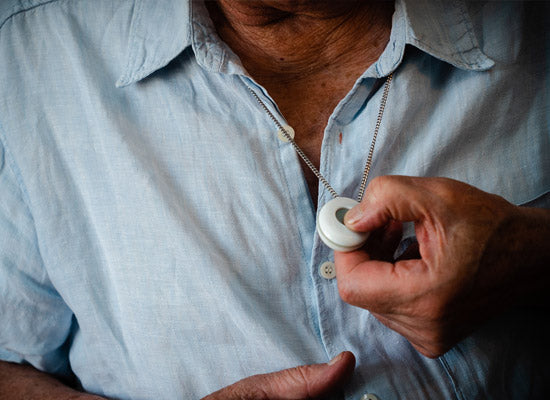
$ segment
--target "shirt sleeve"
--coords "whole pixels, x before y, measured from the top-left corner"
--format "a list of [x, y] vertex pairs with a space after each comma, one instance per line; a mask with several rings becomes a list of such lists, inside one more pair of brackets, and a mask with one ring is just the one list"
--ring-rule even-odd
[[73, 319], [72, 313], [52, 284], [42, 262], [32, 215], [25, 199], [25, 191], [18, 178], [16, 165], [9, 159], [7, 150], [0, 140], [0, 359], [11, 362], [28, 363], [40, 370], [67, 377], [70, 373], [68, 358], [67, 343]]

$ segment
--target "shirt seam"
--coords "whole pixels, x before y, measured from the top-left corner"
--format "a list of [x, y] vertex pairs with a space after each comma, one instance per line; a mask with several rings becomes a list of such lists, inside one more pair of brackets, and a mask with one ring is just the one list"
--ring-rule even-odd
[[[189, 19], [188, 23], [189, 29], [188, 33], [190, 42], [190, 44], [197, 59], [197, 50], [201, 45], [204, 46], [206, 45], [206, 39], [216, 40], [211, 31], [209, 32], [209, 27], [207, 26], [199, 20], [194, 18], [195, 14], [194, 1], [190, 1], [189, 6]], [[224, 65], [226, 64], [227, 57], [226, 50], [222, 49], [221, 59], [217, 63], [215, 66], [211, 61], [212, 66], [211, 70], [217, 73], [222, 73]], [[203, 39], [199, 42], [197, 39], [196, 28], [200, 28]], [[198, 64], [202, 67], [199, 61]]]
[[460, 23], [464, 25], [466, 29], [465, 35], [467, 35], [470, 48], [468, 50], [458, 51], [458, 55], [460, 56], [464, 63], [471, 66], [479, 67], [482, 65], [479, 61], [479, 54], [476, 58], [475, 63], [469, 63], [464, 59], [464, 54], [476, 50], [481, 51], [478, 45], [477, 40], [471, 20], [467, 14], [464, 2], [457, 1], [455, 0], [454, 2], [459, 13], [461, 18]]
[[473, 27], [462, 2], [456, 0], [451, 3], [455, 8], [460, 16], [459, 24], [464, 26], [465, 29], [464, 36], [468, 35], [469, 48], [464, 48], [460, 49], [456, 48], [452, 51], [449, 45], [445, 51], [435, 48], [427, 41], [418, 37], [412, 27], [411, 22], [405, 6], [405, 18], [408, 22], [405, 35], [405, 43], [412, 45], [436, 58], [441, 58], [446, 62], [458, 67], [462, 66], [471, 69], [484, 69], [483, 60], [478, 53], [475, 57], [468, 58], [464, 55], [473, 51], [477, 51], [484, 54], [476, 42], [477, 40]]
[[[212, 39], [214, 38], [212, 34], [205, 34], [204, 32], [208, 30], [208, 27], [201, 23], [197, 21], [193, 21], [191, 27], [192, 25], [192, 33], [191, 38], [193, 51], [196, 52], [201, 45], [205, 46], [207, 40], [197, 41], [195, 33], [195, 26], [201, 29], [201, 35], [206, 39]], [[220, 60], [215, 63], [211, 61], [212, 71], [218, 73], [223, 73], [225, 65], [227, 61], [227, 51], [224, 49], [222, 49]], [[208, 57], [212, 58], [211, 56]]]
[[465, 398], [457, 383], [455, 378], [451, 372], [450, 368], [446, 360], [444, 355], [438, 358], [438, 359], [443, 368], [443, 369], [448, 377], [453, 389], [456, 399], [461, 400], [465, 400]]
[[125, 71], [123, 77], [119, 79], [118, 84], [125, 83], [133, 79], [134, 77], [139, 75], [143, 69], [143, 65], [132, 73], [127, 73], [132, 70], [135, 63], [137, 48], [138, 36], [136, 31], [141, 19], [143, 1], [139, 0], [135, 0], [133, 5], [137, 6], [135, 13], [135, 18], [132, 19], [130, 27], [130, 35], [128, 60], [124, 69]]
[[36, 4], [32, 4], [24, 6], [20, 3], [12, 7], [10, 11], [7, 12], [7, 16], [3, 18], [0, 22], [0, 30], [7, 22], [14, 17], [19, 14], [25, 13], [36, 8], [52, 3], [58, 2], [61, 0], [45, 0]]
[[[474, 51], [479, 49], [475, 46], [469, 49], [465, 49], [459, 52], [442, 52], [439, 50], [434, 48], [425, 42], [418, 39], [415, 37], [411, 39], [411, 44], [423, 51], [423, 48], [428, 50], [434, 54], [441, 54], [442, 56], [454, 59], [458, 56], [460, 56], [460, 65], [472, 68], [481, 68], [484, 66], [478, 61], [470, 62], [466, 61], [462, 55], [469, 52]], [[443, 60], [446, 62], [450, 63], [449, 61]], [[439, 58], [436, 55], [435, 58]]]
[[[124, 86], [131, 82], [140, 80], [152, 73], [148, 70], [153, 66], [155, 70], [156, 70], [166, 65], [177, 57], [169, 56], [161, 58], [152, 57], [152, 62], [144, 62], [138, 68], [134, 70], [137, 57], [138, 39], [144, 40], [136, 33], [141, 23], [143, 12], [143, 0], [137, 0], [133, 2], [137, 5], [135, 18], [132, 22], [130, 30], [132, 38], [129, 47], [129, 52], [128, 61], [125, 67], [125, 73], [122, 78], [118, 81], [117, 86]], [[180, 54], [186, 49], [184, 48], [179, 54]]]

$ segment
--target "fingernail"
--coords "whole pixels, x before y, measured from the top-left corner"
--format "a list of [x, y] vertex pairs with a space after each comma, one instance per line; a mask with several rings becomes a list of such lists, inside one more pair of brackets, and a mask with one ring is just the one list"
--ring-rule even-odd
[[328, 365], [332, 365], [338, 362], [343, 358], [344, 354], [343, 352], [336, 356], [328, 362]]
[[344, 218], [346, 224], [349, 225], [353, 225], [357, 222], [362, 218], [362, 211], [360, 207], [359, 206], [355, 206], [347, 212]]

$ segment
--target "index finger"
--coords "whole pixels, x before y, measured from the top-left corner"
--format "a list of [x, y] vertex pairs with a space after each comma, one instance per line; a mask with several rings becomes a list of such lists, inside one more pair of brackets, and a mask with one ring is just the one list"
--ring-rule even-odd
[[391, 219], [403, 222], [422, 220], [428, 213], [430, 208], [437, 204], [423, 185], [421, 178], [402, 176], [381, 176], [374, 179], [367, 188], [364, 198], [360, 204], [348, 212], [345, 217], [345, 224], [353, 230], [363, 232], [372, 231], [386, 225]]

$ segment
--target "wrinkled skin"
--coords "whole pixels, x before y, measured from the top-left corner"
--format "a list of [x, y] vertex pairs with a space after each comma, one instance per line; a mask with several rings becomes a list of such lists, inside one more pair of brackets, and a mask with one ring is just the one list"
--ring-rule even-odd
[[305, 365], [272, 373], [252, 376], [244, 379], [222, 389], [202, 399], [205, 400], [268, 400], [273, 399], [288, 400], [321, 399], [339, 391], [351, 376], [355, 365], [355, 358], [351, 352], [343, 352], [327, 364]]
[[[367, 189], [363, 201], [346, 215], [345, 224], [356, 231], [372, 231], [371, 237], [364, 248], [350, 253], [335, 252], [335, 259], [339, 291], [343, 300], [351, 304], [371, 311], [383, 324], [407, 338], [418, 351], [428, 357], [437, 357], [445, 352], [484, 321], [513, 305], [534, 300], [533, 294], [541, 294], [548, 282], [548, 252], [541, 241], [547, 236], [550, 224], [548, 210], [517, 207], [498, 196], [486, 193], [466, 184], [446, 178], [418, 178], [398, 176], [384, 176], [373, 180]], [[394, 251], [401, 235], [401, 222], [414, 221], [418, 245], [408, 249], [400, 259], [393, 260]]]

